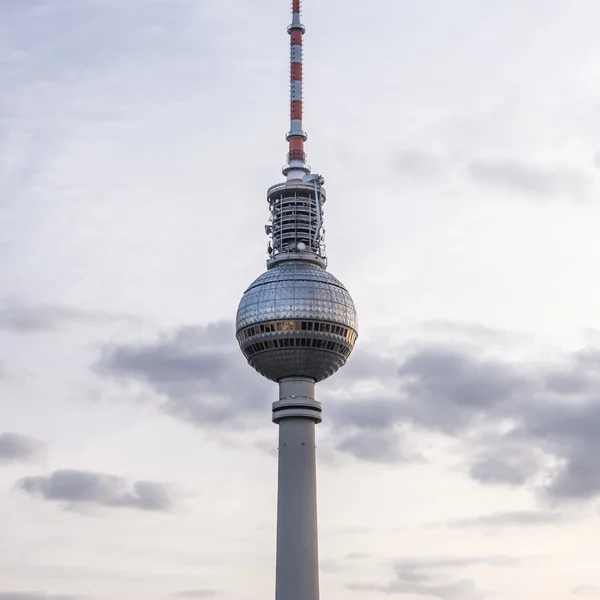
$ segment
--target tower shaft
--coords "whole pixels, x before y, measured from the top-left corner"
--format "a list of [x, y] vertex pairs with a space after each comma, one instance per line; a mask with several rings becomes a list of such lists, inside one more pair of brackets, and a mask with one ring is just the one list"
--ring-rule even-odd
[[315, 424], [320, 422], [321, 405], [314, 400], [314, 381], [306, 378], [288, 378], [280, 381], [280, 400], [273, 405], [273, 421], [279, 424], [278, 477], [276, 580], [276, 600], [319, 600], [319, 590], [316, 477]]

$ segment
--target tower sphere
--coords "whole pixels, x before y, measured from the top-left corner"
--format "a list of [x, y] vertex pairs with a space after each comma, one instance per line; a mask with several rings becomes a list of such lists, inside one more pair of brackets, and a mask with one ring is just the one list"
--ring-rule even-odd
[[317, 382], [325, 379], [335, 373], [346, 361], [353, 349], [357, 334], [357, 316], [354, 303], [349, 293], [340, 281], [317, 264], [301, 260], [291, 260], [282, 263], [264, 273], [255, 280], [245, 292], [238, 307], [236, 323], [236, 336], [241, 349], [251, 366], [266, 378], [275, 381], [288, 377], [308, 377]]

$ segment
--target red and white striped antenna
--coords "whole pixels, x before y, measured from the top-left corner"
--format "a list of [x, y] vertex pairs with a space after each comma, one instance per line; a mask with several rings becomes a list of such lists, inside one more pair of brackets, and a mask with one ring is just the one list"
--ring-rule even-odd
[[286, 137], [289, 143], [289, 149], [287, 165], [282, 170], [288, 181], [301, 180], [304, 175], [310, 173], [310, 168], [307, 164], [304, 146], [307, 136], [303, 129], [303, 36], [305, 32], [305, 28], [301, 21], [301, 0], [292, 0], [292, 22], [287, 29], [290, 36], [290, 129]]

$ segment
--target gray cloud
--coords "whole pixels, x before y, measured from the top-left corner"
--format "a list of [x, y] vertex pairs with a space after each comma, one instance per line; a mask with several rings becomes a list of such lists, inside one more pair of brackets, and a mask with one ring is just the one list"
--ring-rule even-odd
[[532, 451], [526, 451], [521, 447], [517, 446], [511, 448], [509, 444], [503, 444], [503, 450], [501, 454], [497, 452], [497, 447], [487, 451], [476, 458], [470, 468], [469, 472], [472, 478], [486, 484], [504, 484], [512, 486], [519, 486], [528, 482], [539, 470], [540, 464], [535, 455]]
[[193, 598], [212, 598], [216, 597], [219, 593], [215, 590], [209, 589], [199, 589], [195, 590], [187, 590], [176, 592], [172, 595], [176, 597]]
[[110, 507], [125, 507], [148, 511], [168, 511], [173, 508], [175, 499], [172, 490], [165, 484], [148, 481], [135, 481], [131, 482], [124, 478], [116, 476], [86, 471], [70, 470], [58, 470], [49, 475], [31, 476], [20, 479], [16, 484], [17, 488], [22, 490], [33, 496], [37, 496], [49, 501], [63, 502], [67, 507], [77, 505], [94, 505]]
[[[596, 441], [590, 444], [574, 442], [567, 450], [566, 456], [563, 456], [564, 464], [556, 476], [548, 486], [547, 491], [550, 499], [557, 501], [564, 500], [582, 500], [600, 495], [600, 471], [597, 461], [598, 454], [590, 455], [590, 451], [600, 452], [600, 443]], [[596, 420], [596, 424], [600, 426], [600, 422]]]
[[358, 459], [372, 462], [389, 463], [413, 463], [424, 459], [411, 450], [400, 432], [391, 430], [375, 432], [366, 430], [359, 430], [344, 437], [336, 444], [336, 448]]
[[[554, 364], [528, 364], [488, 357], [476, 347], [447, 347], [433, 344], [413, 349], [409, 347], [398, 351], [395, 371], [388, 370], [389, 353], [380, 358], [385, 367], [378, 382], [381, 391], [365, 393], [361, 390], [362, 379], [344, 379], [344, 373], [335, 381], [347, 400], [341, 400], [333, 393], [327, 404], [335, 430], [352, 432], [348, 450], [359, 456], [361, 440], [372, 456], [385, 456], [389, 451], [393, 432], [398, 431], [403, 435], [407, 427], [460, 438], [468, 450], [468, 472], [475, 480], [488, 485], [528, 485], [537, 490], [545, 501], [556, 502], [582, 501], [600, 496], [600, 473], [591, 458], [600, 454], [600, 440], [596, 434], [600, 429], [600, 353], [593, 349], [568, 354]], [[370, 446], [364, 440], [376, 445], [379, 435], [381, 448]], [[362, 438], [358, 432], [371, 435], [373, 439]], [[376, 354], [372, 353], [369, 360], [376, 362]]]
[[482, 414], [492, 411], [502, 411], [504, 406], [519, 395], [527, 392], [531, 384], [527, 377], [521, 374], [517, 368], [496, 360], [477, 358], [459, 350], [436, 345], [416, 351], [405, 359], [399, 367], [398, 372], [403, 391], [407, 394], [411, 401], [410, 411], [417, 422], [448, 433], [455, 433], [475, 423]]
[[273, 388], [270, 395], [268, 383], [256, 374], [246, 363], [236, 344], [232, 323], [222, 322], [200, 327], [185, 327], [161, 336], [156, 341], [134, 345], [118, 345], [105, 348], [102, 357], [94, 366], [96, 372], [122, 381], [133, 380], [143, 382], [165, 399], [163, 409], [173, 416], [188, 421], [199, 427], [247, 425], [250, 416], [267, 412], [269, 399], [273, 397]]
[[[397, 356], [394, 354], [384, 355], [362, 344], [354, 350], [347, 364], [341, 372], [335, 377], [338, 381], [342, 376], [345, 381], [363, 381], [372, 380], [377, 381], [388, 378], [396, 373], [398, 362]], [[329, 386], [330, 380], [321, 385]]]
[[117, 315], [98, 311], [82, 310], [65, 306], [45, 304], [30, 305], [19, 300], [6, 298], [0, 301], [0, 329], [6, 330], [18, 333], [32, 333], [56, 331], [73, 324], [105, 324], [123, 320], [134, 322], [136, 319], [127, 315]]
[[348, 400], [329, 399], [327, 406], [328, 412], [337, 427], [352, 426], [365, 430], [373, 431], [378, 434], [382, 431], [392, 429], [402, 416], [408, 413], [406, 403], [403, 398], [393, 395], [389, 397], [376, 397], [371, 394], [371, 402], [365, 401], [361, 398], [357, 399], [357, 393], [348, 396]]
[[591, 181], [585, 173], [575, 168], [564, 165], [540, 166], [516, 160], [504, 160], [492, 161], [474, 160], [469, 164], [467, 169], [470, 176], [475, 182], [510, 191], [516, 191], [539, 196], [546, 196], [565, 195], [577, 198], [586, 194], [591, 186]]
[[5, 432], [0, 435], [0, 464], [25, 461], [37, 459], [41, 457], [47, 445], [45, 442], [29, 437], [13, 433]]
[[[488, 357], [475, 346], [465, 347], [455, 344], [450, 347], [437, 344], [398, 347], [383, 354], [364, 344], [342, 372], [320, 387], [331, 435], [327, 443], [331, 448], [361, 460], [402, 463], [422, 459], [412, 441], [412, 432], [425, 431], [461, 438], [468, 449], [470, 476], [487, 485], [533, 486], [546, 501], [559, 502], [587, 500], [600, 495], [600, 474], [589, 457], [600, 455], [600, 441], [596, 433], [600, 428], [599, 377], [600, 352], [590, 349], [563, 356], [563, 360], [551, 365], [536, 365]], [[105, 348], [94, 368], [99, 374], [125, 381], [143, 382], [163, 398], [163, 409], [173, 416], [203, 428], [248, 427], [268, 412], [268, 400], [275, 395], [272, 386], [249, 369], [237, 347], [232, 324], [224, 322], [200, 327], [184, 327], [146, 343], [116, 345]]]
[[[379, 382], [386, 391], [379, 394], [355, 392], [355, 388], [347, 389], [348, 382], [343, 372], [337, 380], [337, 385], [344, 390], [344, 399], [338, 401], [335, 396], [328, 400], [328, 406], [337, 427], [354, 427], [380, 434], [385, 430], [392, 430], [397, 426], [410, 424], [449, 435], [458, 435], [481, 422], [483, 418], [491, 414], [506, 412], [511, 401], [530, 387], [530, 381], [515, 368], [498, 361], [473, 358], [468, 352], [436, 345], [413, 350], [403, 357], [399, 355], [392, 359], [387, 355], [380, 358], [386, 365], [392, 360], [395, 366], [380, 377]], [[372, 354], [371, 361], [376, 362], [376, 355]], [[358, 379], [356, 388], [363, 382]]]
[[[269, 398], [274, 399], [276, 392], [272, 384], [258, 376], [246, 363], [235, 341], [233, 323], [221, 322], [199, 327], [186, 327], [161, 335], [157, 340], [136, 345], [128, 344], [106, 347], [100, 359], [93, 367], [97, 373], [124, 381], [132, 380], [144, 383], [164, 398], [163, 409], [174, 417], [214, 431], [216, 427], [248, 427], [254, 417], [268, 423], [265, 418], [269, 410]], [[416, 457], [395, 432], [373, 435], [368, 432], [339, 428], [334, 431], [333, 446], [336, 450], [364, 460], [379, 462], [413, 461]], [[346, 376], [355, 381], [363, 381], [367, 378], [376, 379], [394, 375], [397, 363], [391, 356], [389, 360], [362, 350], [357, 356]], [[374, 429], [384, 427], [389, 420], [389, 416], [373, 413]], [[331, 411], [338, 416], [344, 414], [342, 403], [333, 403]], [[369, 417], [367, 413], [361, 421], [364, 425]], [[268, 443], [268, 448], [271, 453], [275, 445]]]
[[494, 556], [482, 557], [440, 557], [408, 558], [397, 560], [394, 569], [395, 580], [387, 584], [371, 583], [352, 583], [348, 585], [348, 589], [364, 591], [374, 591], [386, 594], [424, 596], [449, 600], [476, 599], [482, 597], [472, 580], [448, 576], [445, 572], [450, 571], [454, 574], [457, 569], [465, 569], [473, 566], [482, 565], [505, 567], [519, 565], [518, 561], [510, 557]]

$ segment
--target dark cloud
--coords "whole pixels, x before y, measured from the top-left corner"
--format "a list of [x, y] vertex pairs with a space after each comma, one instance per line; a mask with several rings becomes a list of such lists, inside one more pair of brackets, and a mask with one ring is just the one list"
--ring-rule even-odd
[[6, 299], [0, 301], [0, 329], [21, 333], [28, 333], [51, 332], [73, 324], [105, 324], [123, 320], [134, 322], [136, 319], [127, 315], [118, 315], [97, 311], [83, 310], [57, 305], [29, 305], [18, 300]]
[[364, 430], [372, 431], [378, 435], [381, 431], [393, 429], [402, 416], [408, 412], [404, 399], [396, 396], [386, 397], [378, 397], [373, 394], [370, 395], [370, 401], [362, 398], [356, 399], [358, 394], [354, 393], [351, 395], [347, 393], [348, 399], [328, 399], [325, 409], [329, 418], [333, 420], [336, 427], [352, 426]]
[[352, 433], [344, 437], [336, 444], [336, 448], [358, 459], [371, 462], [390, 463], [411, 463], [423, 460], [420, 456], [411, 451], [399, 432], [390, 430], [376, 433], [368, 430], [360, 430]]
[[[363, 393], [357, 390], [364, 381], [356, 381], [357, 385], [349, 388], [343, 372], [336, 383], [345, 391], [344, 399], [328, 398], [326, 408], [331, 415], [336, 427], [353, 427], [380, 435], [385, 430], [390, 430], [409, 424], [450, 435], [457, 435], [474, 426], [492, 412], [502, 413], [511, 400], [526, 390], [530, 382], [516, 370], [499, 361], [476, 358], [465, 352], [452, 348], [433, 346], [413, 350], [403, 357], [399, 356], [394, 359], [395, 367], [378, 381], [384, 391]], [[388, 355], [381, 358], [386, 364], [391, 360]], [[382, 437], [382, 443], [389, 444], [389, 438]]]
[[520, 563], [513, 558], [497, 556], [482, 557], [442, 557], [408, 558], [397, 560], [394, 569], [394, 579], [388, 584], [372, 583], [353, 583], [348, 585], [349, 589], [365, 591], [373, 591], [388, 594], [424, 596], [448, 600], [463, 600], [481, 598], [480, 593], [472, 580], [456, 577], [456, 571], [479, 565], [497, 566], [501, 567], [516, 566]]
[[[488, 485], [531, 486], [548, 502], [586, 501], [600, 495], [600, 473], [591, 458], [600, 454], [600, 352], [592, 348], [567, 355], [553, 364], [532, 364], [489, 356], [476, 345], [412, 344], [383, 349], [364, 342], [343, 370], [319, 387], [329, 433], [321, 441], [321, 448], [372, 462], [403, 463], [422, 460], [414, 435], [424, 431], [459, 438], [468, 458], [467, 471], [475, 480]], [[248, 367], [235, 342], [233, 324], [223, 322], [200, 327], [188, 327], [164, 334], [148, 343], [107, 346], [95, 367], [97, 372], [124, 382], [137, 381], [146, 384], [164, 399], [163, 409], [175, 417], [212, 431], [219, 427], [251, 427], [263, 422], [277, 391]]]
[[[199, 327], [184, 327], [148, 343], [119, 345], [105, 348], [101, 358], [94, 366], [96, 372], [125, 382], [131, 380], [142, 382], [164, 398], [163, 409], [173, 416], [212, 431], [217, 427], [248, 427], [258, 419], [268, 426], [269, 402], [276, 399], [276, 387], [262, 378], [248, 366], [235, 341], [233, 323], [221, 322]], [[335, 450], [361, 459], [379, 462], [413, 461], [416, 457], [395, 432], [373, 435], [362, 430], [340, 427], [335, 430], [331, 445]], [[376, 380], [394, 375], [398, 362], [392, 357], [387, 359], [364, 350], [357, 355], [346, 377], [354, 381]], [[391, 422], [390, 416], [370, 412], [368, 406], [354, 405], [354, 412], [366, 411], [361, 421], [363, 427], [370, 417], [374, 420], [373, 429], [381, 429]], [[345, 414], [344, 402], [333, 402], [330, 406], [332, 413], [338, 416]], [[261, 443], [271, 452], [275, 443]]]
[[560, 524], [567, 521], [566, 517], [559, 513], [544, 511], [536, 511], [527, 510], [523, 511], [515, 511], [495, 513], [473, 518], [456, 520], [447, 524], [451, 527], [464, 528], [487, 527], [499, 528], [510, 527], [527, 527]]
[[269, 400], [275, 401], [277, 391], [248, 366], [235, 341], [233, 325], [227, 321], [200, 327], [185, 327], [161, 336], [156, 340], [148, 343], [119, 345], [105, 348], [101, 359], [93, 366], [97, 373], [125, 381], [131, 380], [143, 382], [165, 399], [163, 408], [171, 415], [189, 422], [199, 427], [213, 428], [217, 425], [226, 426], [247, 426], [250, 416], [268, 413]]
[[36, 439], [13, 433], [5, 432], [0, 435], [0, 464], [18, 462], [31, 460], [39, 458], [43, 453], [46, 447], [46, 443]]
[[478, 358], [455, 349], [438, 346], [433, 346], [416, 351], [405, 359], [399, 367], [398, 373], [403, 391], [410, 399], [410, 412], [415, 421], [432, 429], [438, 429], [446, 433], [456, 433], [473, 424], [485, 414], [494, 411], [502, 412], [505, 406], [518, 396], [529, 391], [530, 381], [518, 369], [497, 360]]
[[[344, 401], [333, 392], [325, 406], [334, 431], [348, 451], [359, 457], [365, 448], [365, 457], [393, 458], [394, 436], [398, 434], [400, 443], [406, 440], [406, 430], [433, 432], [460, 439], [468, 457], [467, 471], [475, 480], [488, 485], [531, 486], [549, 503], [588, 500], [600, 495], [600, 473], [592, 457], [600, 455], [600, 368], [600, 352], [590, 349], [569, 354], [552, 364], [532, 364], [488, 357], [477, 346], [467, 347], [456, 344], [452, 347], [432, 344], [415, 348], [408, 346], [397, 351], [396, 368], [389, 370], [390, 355], [381, 356], [383, 368], [375, 391], [363, 391], [365, 380], [340, 377], [335, 383], [343, 393]], [[376, 363], [376, 354], [371, 352], [370, 361]], [[404, 456], [400, 452], [395, 460], [402, 461]]]
[[135, 481], [131, 482], [124, 478], [107, 474], [73, 470], [60, 470], [47, 475], [25, 477], [17, 482], [16, 487], [28, 493], [33, 496], [37, 496], [49, 501], [61, 502], [67, 506], [84, 505], [94, 505], [110, 507], [125, 507], [148, 511], [168, 511], [173, 508], [175, 499], [172, 490], [165, 484], [148, 481]]
[[196, 590], [187, 590], [176, 592], [172, 595], [176, 597], [191, 598], [213, 598], [219, 595], [216, 590], [208, 589], [200, 589]]
[[583, 172], [575, 168], [563, 165], [540, 166], [516, 160], [504, 160], [492, 161], [474, 160], [468, 166], [468, 173], [475, 182], [510, 191], [516, 191], [544, 197], [560, 195], [565, 195], [578, 198], [584, 195], [589, 191], [591, 184], [589, 177]]
[[[363, 382], [368, 380], [379, 381], [395, 375], [397, 369], [398, 361], [396, 354], [384, 355], [378, 352], [374, 352], [372, 348], [362, 346], [358, 346], [353, 352], [349, 360], [333, 381], [339, 381], [340, 377], [343, 377], [344, 381], [359, 381]], [[332, 380], [327, 380], [321, 386], [327, 388]]]
[[[583, 500], [600, 495], [600, 469], [597, 458], [598, 454], [593, 456], [588, 453], [594, 449], [595, 453], [600, 451], [600, 443], [597, 441], [592, 444], [575, 444], [568, 448], [568, 454], [563, 459], [563, 466], [548, 486], [546, 490], [550, 499], [555, 501], [568, 500]], [[600, 422], [596, 422], [600, 427]]]
[[469, 471], [472, 478], [484, 484], [505, 484], [511, 486], [520, 486], [527, 482], [539, 472], [540, 464], [533, 452], [525, 451], [522, 447], [516, 446], [512, 447], [505, 443], [502, 447], [502, 453], [498, 453], [496, 448], [489, 450], [476, 457]]

